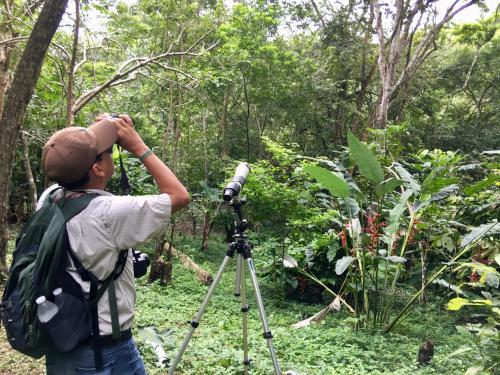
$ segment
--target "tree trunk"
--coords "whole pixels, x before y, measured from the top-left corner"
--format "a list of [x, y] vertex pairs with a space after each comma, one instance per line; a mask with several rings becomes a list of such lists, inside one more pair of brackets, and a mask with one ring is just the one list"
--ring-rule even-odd
[[172, 137], [174, 129], [174, 112], [175, 106], [173, 94], [174, 90], [173, 91], [174, 84], [173, 86], [173, 82], [170, 86], [169, 108], [167, 116], [167, 123], [165, 127], [163, 140], [162, 144], [161, 155], [162, 155], [161, 160], [165, 161], [168, 154], [168, 146], [171, 142]]
[[[10, 66], [12, 54], [12, 46], [8, 43], [0, 45], [0, 119], [3, 112], [3, 108], [5, 96], [5, 93], [10, 83]], [[18, 35], [13, 31], [12, 24], [13, 1], [10, 0], [5, 1], [4, 20], [0, 29], [0, 36], [1, 40], [8, 40]]]
[[166, 266], [165, 270], [164, 279], [165, 283], [169, 284], [172, 280], [173, 266], [173, 255], [172, 248], [173, 250], [172, 244], [174, 239], [175, 227], [175, 222], [173, 222], [171, 226], [171, 230], [170, 237], [166, 251], [165, 250]]
[[227, 125], [228, 127], [227, 121], [228, 117], [229, 97], [229, 88], [225, 94], [224, 93], [223, 105], [223, 109], [221, 121], [221, 127], [222, 149], [222, 156], [225, 157], [229, 155], [228, 138], [228, 130]]
[[190, 210], [192, 217], [192, 236], [194, 236], [196, 235], [197, 223], [196, 215], [195, 210], [194, 210], [191, 205], [191, 210]]
[[155, 247], [155, 251], [152, 262], [149, 276], [148, 281], [151, 282], [158, 280], [162, 283], [164, 279], [164, 275], [166, 271], [166, 263], [162, 260], [163, 251], [164, 247], [167, 242], [165, 238], [165, 233], [163, 233], [158, 239]]
[[202, 239], [201, 250], [204, 251], [208, 250], [208, 244], [210, 228], [210, 213], [208, 209], [207, 209], [204, 214], [204, 219], [202, 231]]
[[22, 143], [23, 149], [23, 159], [26, 176], [29, 188], [28, 215], [31, 215], [35, 211], [37, 203], [37, 190], [34, 177], [31, 166], [29, 155], [29, 145], [23, 133], [24, 132], [20, 132], [20, 139]]
[[172, 253], [172, 254], [178, 258], [184, 267], [191, 269], [195, 272], [198, 278], [203, 284], [208, 285], [213, 281], [211, 274], [203, 269], [193, 261], [190, 257], [169, 245]]
[[47, 0], [44, 5], [36, 22], [17, 66], [12, 83], [5, 93], [5, 99], [0, 126], [0, 149], [4, 151], [0, 155], [0, 275], [5, 275], [7, 270], [6, 263], [6, 257], [7, 243], [9, 238], [6, 217], [8, 205], [10, 182], [14, 157], [14, 150], [12, 146], [16, 144], [17, 139], [27, 106], [33, 94], [47, 50], [66, 8], [67, 0]]
[[249, 123], [250, 113], [250, 104], [248, 94], [247, 82], [246, 79], [245, 72], [242, 68], [243, 88], [245, 101], [246, 105], [245, 116], [246, 138], [247, 156], [247, 161], [251, 160], [250, 159], [250, 127]]
[[74, 77], [78, 47], [79, 36], [80, 18], [80, 0], [75, 0], [75, 20], [72, 51], [70, 65], [68, 69], [67, 97], [66, 122], [66, 126], [74, 126], [74, 121], [75, 113], [73, 109], [74, 101], [73, 89], [74, 81]]
[[[434, 22], [435, 18], [429, 17], [429, 12], [433, 12], [434, 2], [419, 0], [412, 3], [408, 1], [400, 0], [381, 4], [380, 0], [371, 0], [371, 5], [375, 18], [375, 27], [378, 37], [379, 50], [378, 57], [378, 64], [381, 80], [381, 89], [377, 105], [372, 114], [371, 126], [382, 129], [386, 127], [389, 109], [401, 88], [410, 83], [418, 69], [431, 53], [436, 50], [435, 41], [440, 31], [456, 14], [478, 2], [478, 0], [471, 0], [459, 6], [459, 0], [452, 1], [439, 22]], [[389, 9], [393, 13], [391, 31], [384, 28], [383, 22], [387, 19], [382, 16]], [[417, 30], [424, 30], [424, 34], [420, 36], [418, 44], [414, 47], [413, 42], [414, 36]], [[433, 19], [433, 24], [421, 23], [425, 16], [428, 20]]]

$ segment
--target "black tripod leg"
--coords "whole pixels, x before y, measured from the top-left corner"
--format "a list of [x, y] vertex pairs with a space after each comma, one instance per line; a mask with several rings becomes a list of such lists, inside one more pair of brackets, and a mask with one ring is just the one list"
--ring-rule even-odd
[[281, 373], [274, 348], [272, 344], [272, 335], [268, 323], [267, 318], [265, 314], [264, 307], [257, 279], [254, 265], [251, 257], [247, 257], [247, 262], [252, 284], [254, 291], [257, 304], [259, 311], [260, 318], [264, 329], [264, 333], [263, 335], [266, 340], [273, 364], [275, 374], [280, 375]]
[[228, 262], [232, 258], [228, 255], [226, 255], [205, 297], [194, 319], [190, 322], [191, 326], [190, 330], [185, 338], [177, 355], [171, 367], [169, 368], [168, 375], [173, 375], [177, 366], [180, 361], [183, 354], [188, 345], [189, 341], [195, 330], [198, 326], [201, 318], [211, 297], [221, 278], [224, 270]]

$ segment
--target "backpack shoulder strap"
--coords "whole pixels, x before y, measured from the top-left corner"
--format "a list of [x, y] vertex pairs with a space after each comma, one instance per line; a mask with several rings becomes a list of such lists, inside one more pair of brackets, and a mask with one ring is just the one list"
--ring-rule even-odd
[[57, 202], [63, 213], [64, 218], [66, 222], [67, 222], [84, 210], [89, 204], [93, 200], [100, 195], [93, 193], [86, 193], [74, 198], [67, 199], [69, 198], [62, 198]]
[[62, 257], [64, 237], [67, 222], [76, 215], [86, 208], [92, 199], [96, 198], [98, 194], [84, 194], [78, 197], [72, 199], [62, 198], [55, 200], [52, 194], [48, 197], [50, 206], [57, 208], [53, 212], [53, 216], [40, 244], [40, 249], [37, 255], [34, 278], [35, 284], [42, 288], [37, 293], [44, 293], [49, 292], [56, 281]]

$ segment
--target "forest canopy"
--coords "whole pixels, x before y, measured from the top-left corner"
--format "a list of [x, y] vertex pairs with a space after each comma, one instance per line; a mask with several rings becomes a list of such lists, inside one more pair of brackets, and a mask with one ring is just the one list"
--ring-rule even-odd
[[[41, 168], [41, 149], [53, 132], [68, 126], [89, 126], [99, 114], [129, 114], [145, 142], [177, 174], [192, 195], [191, 205], [148, 250], [154, 261], [171, 265], [162, 281], [171, 282], [173, 252], [192, 267], [193, 261], [177, 248], [177, 244], [196, 260], [215, 241], [230, 237], [232, 217], [221, 199], [221, 190], [240, 162], [249, 162], [251, 172], [245, 191], [250, 234], [260, 258], [261, 276], [284, 296], [327, 303], [319, 318], [341, 308], [349, 312], [349, 322], [356, 329], [393, 330], [417, 302], [424, 304], [438, 295], [442, 309], [450, 311], [480, 311], [478, 341], [485, 371], [493, 372], [499, 356], [493, 352], [499, 319], [498, 279], [500, 105], [500, 53], [499, 14], [489, 1], [357, 0], [333, 1], [112, 0], [26, 1], [5, 0], [0, 9], [0, 146], [5, 151], [0, 158], [0, 276], [6, 278], [12, 245], [19, 228], [33, 213], [40, 193], [50, 184]], [[156, 187], [138, 159], [122, 150], [121, 155], [135, 195], [153, 194]], [[465, 22], [457, 18], [473, 9], [481, 17]], [[119, 175], [112, 178], [111, 192], [120, 193]], [[113, 157], [118, 166], [120, 153], [116, 146]]]

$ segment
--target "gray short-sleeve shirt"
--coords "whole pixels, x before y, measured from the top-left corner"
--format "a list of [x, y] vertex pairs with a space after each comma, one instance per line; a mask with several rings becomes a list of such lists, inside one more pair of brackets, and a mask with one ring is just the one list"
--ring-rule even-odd
[[[113, 270], [121, 250], [131, 248], [147, 241], [166, 230], [171, 213], [171, 198], [166, 194], [133, 197], [129, 196], [116, 196], [102, 190], [90, 189], [85, 191], [100, 195], [91, 201], [87, 208], [68, 222], [67, 227], [70, 245], [76, 255], [86, 269], [100, 279], [105, 279]], [[135, 287], [132, 256], [130, 251], [124, 270], [120, 277], [116, 280], [115, 284], [120, 327], [122, 331], [131, 327], [133, 322], [135, 298]], [[104, 293], [98, 304], [100, 335], [108, 335], [112, 333], [108, 294]], [[88, 293], [90, 289], [90, 283], [82, 280], [72, 265], [66, 269], [74, 279], [81, 285], [84, 292]], [[43, 193], [37, 205], [37, 209], [42, 205], [49, 192], [53, 191], [57, 186], [48, 189]], [[62, 195], [64, 191], [60, 190], [55, 193]], [[74, 192], [67, 191], [66, 196]]]

